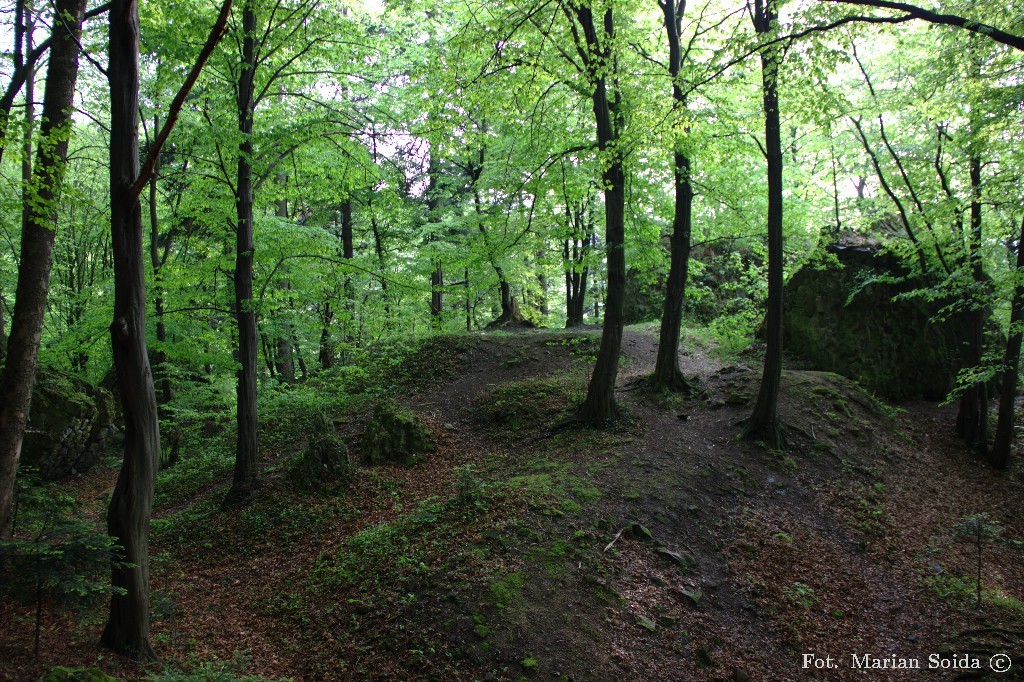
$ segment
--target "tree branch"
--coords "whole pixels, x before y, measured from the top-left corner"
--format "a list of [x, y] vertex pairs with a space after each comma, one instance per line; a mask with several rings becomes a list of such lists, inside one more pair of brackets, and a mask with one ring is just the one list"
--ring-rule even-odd
[[130, 189], [130, 202], [136, 201], [154, 173], [160, 151], [174, 127], [183, 104], [198, 78], [206, 62], [227, 30], [227, 24], [233, 0], [225, 0], [218, 17], [208, 37], [193, 66], [171, 104], [163, 126], [150, 147], [149, 152], [138, 177]]
[[1024, 37], [1006, 32], [990, 25], [955, 15], [938, 13], [910, 4], [885, 0], [820, 0], [818, 1], [841, 3], [864, 7], [869, 7], [895, 10], [903, 12], [910, 18], [919, 19], [930, 23], [957, 27], [986, 36], [1000, 43], [1024, 52]]

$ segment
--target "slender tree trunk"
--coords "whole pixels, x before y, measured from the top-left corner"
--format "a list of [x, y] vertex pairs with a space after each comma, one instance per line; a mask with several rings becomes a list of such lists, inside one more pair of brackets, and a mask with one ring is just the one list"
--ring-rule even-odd
[[334, 315], [329, 299], [325, 299], [321, 315], [322, 327], [320, 339], [318, 358], [322, 370], [330, 369], [333, 365], [335, 350], [331, 333], [331, 326]]
[[574, 301], [576, 292], [574, 278], [575, 272], [574, 261], [570, 259], [570, 239], [566, 238], [563, 243], [563, 262], [566, 268], [564, 273], [566, 297], [566, 320], [565, 327], [568, 328], [578, 325], [573, 316], [574, 306]]
[[[769, 253], [768, 258], [768, 298], [766, 316], [766, 351], [761, 385], [755, 407], [746, 427], [746, 436], [762, 439], [769, 448], [781, 447], [783, 440], [782, 428], [777, 416], [778, 395], [781, 382], [782, 356], [783, 276], [783, 156], [781, 142], [779, 103], [777, 89], [781, 58], [779, 48], [772, 46], [762, 51], [763, 103], [765, 114], [765, 148], [767, 160], [768, 198], [767, 228]], [[754, 24], [756, 32], [762, 35], [771, 32], [778, 18], [776, 0], [755, 0]]]
[[[431, 327], [436, 330], [440, 330], [443, 324], [442, 316], [443, 308], [443, 265], [441, 260], [437, 259], [434, 264], [434, 268], [430, 276], [430, 284], [431, 294], [430, 305]], [[437, 214], [442, 203], [439, 195], [440, 189], [440, 169], [431, 149], [431, 158], [428, 165], [428, 172], [429, 182], [427, 192], [427, 204], [430, 214], [430, 222], [439, 222], [441, 217]], [[431, 235], [428, 240], [432, 242], [437, 240], [437, 235]]]
[[236, 189], [237, 237], [236, 241], [235, 290], [235, 305], [238, 330], [237, 437], [233, 483], [224, 501], [224, 506], [245, 503], [259, 486], [257, 471], [257, 432], [258, 424], [257, 401], [257, 367], [258, 333], [253, 297], [253, 182], [252, 178], [254, 97], [255, 47], [256, 18], [253, 0], [248, 0], [243, 4], [242, 21], [243, 39], [241, 72], [238, 85], [237, 106], [239, 129], [243, 139], [239, 149]]
[[1015, 403], [1017, 390], [1022, 339], [1024, 335], [1024, 217], [1022, 219], [1016, 250], [1015, 286], [1011, 307], [1010, 329], [1008, 334], [1004, 358], [998, 417], [993, 445], [989, 453], [989, 461], [992, 466], [1003, 469], [1008, 468], [1011, 458], [1011, 447], [1014, 439]]
[[[972, 153], [970, 160], [971, 202], [971, 222], [969, 255], [972, 277], [976, 290], [971, 296], [971, 308], [968, 313], [970, 332], [969, 354], [965, 364], [970, 367], [978, 367], [982, 362], [984, 347], [984, 328], [986, 320], [983, 297], [980, 291], [986, 284], [981, 250], [982, 242], [981, 181], [981, 160]], [[988, 415], [988, 396], [986, 382], [980, 381], [967, 389], [961, 398], [956, 427], [958, 435], [974, 448], [981, 458], [987, 457]]]
[[545, 250], [541, 249], [534, 253], [537, 266], [536, 278], [540, 289], [540, 297], [538, 309], [546, 325], [546, 319], [550, 312], [549, 303], [549, 295], [550, 285], [547, 277], [544, 271], [545, 263]]
[[[347, 261], [354, 258], [354, 240], [353, 207], [352, 200], [348, 198], [341, 204], [341, 216], [342, 220], [341, 233], [343, 252], [343, 258]], [[351, 323], [355, 316], [355, 303], [356, 297], [350, 273], [346, 273], [344, 285], [345, 296], [348, 303], [347, 309]], [[377, 251], [383, 251], [378, 238]], [[347, 337], [351, 343], [354, 338], [349, 333]]]
[[[295, 360], [293, 356], [292, 337], [294, 336], [290, 324], [286, 322], [280, 332], [276, 341], [275, 365], [279, 379], [284, 382], [288, 383], [295, 380]], [[277, 217], [287, 220], [289, 216], [287, 198], [277, 199], [275, 213]], [[283, 187], [287, 184], [288, 176], [280, 172], [277, 177], [278, 183]], [[291, 290], [290, 282], [285, 280], [280, 282], [279, 289], [283, 291]]]
[[5, 361], [7, 345], [7, 339], [5, 315], [5, 300], [2, 291], [0, 291], [0, 371], [2, 371]]
[[582, 240], [575, 236], [579, 233], [582, 216], [578, 215], [574, 226], [570, 216], [570, 226], [575, 228], [573, 236], [565, 240], [563, 253], [568, 269], [566, 273], [566, 306], [567, 310], [566, 329], [584, 324], [585, 299], [589, 267], [585, 264], [588, 256], [593, 235], [588, 233]]
[[[26, 64], [24, 128], [22, 163], [23, 198], [27, 200], [29, 196], [32, 173], [33, 134], [35, 104], [35, 78], [36, 72], [34, 66]], [[25, 53], [32, 53], [32, 38], [34, 25], [30, 0], [24, 0], [22, 11], [23, 15], [23, 40], [25, 47]]]
[[78, 40], [85, 7], [85, 0], [57, 0], [56, 11], [67, 16], [67, 21], [54, 22], [52, 45], [44, 97], [43, 121], [39, 132], [40, 140], [35, 174], [30, 183], [32, 199], [23, 205], [21, 251], [14, 311], [3, 373], [0, 377], [0, 538], [10, 537], [12, 529], [11, 510], [15, 476], [30, 408], [42, 328], [45, 315], [60, 192], [66, 165], [74, 92], [78, 71]]
[[[170, 235], [167, 235], [167, 242], [164, 246], [163, 258], [160, 252], [160, 240], [157, 201], [158, 196], [157, 185], [160, 169], [158, 157], [149, 184], [150, 252], [150, 258], [153, 271], [154, 303], [158, 349], [154, 356], [157, 365], [156, 373], [160, 378], [160, 403], [165, 405], [171, 401], [173, 397], [167, 364], [167, 356], [163, 348], [167, 338], [164, 316], [165, 305], [162, 268], [170, 249]], [[159, 130], [159, 118], [154, 116], [154, 131]]]
[[[674, 173], [675, 201], [671, 247], [670, 267], [666, 289], [653, 382], [655, 389], [690, 392], [692, 388], [679, 369], [678, 350], [691, 247], [691, 235], [693, 192], [691, 181], [691, 158], [679, 148], [680, 143], [676, 142], [674, 153]], [[666, 0], [660, 4], [664, 14], [664, 21], [669, 42], [669, 68], [673, 83], [672, 94], [677, 107], [685, 113], [688, 101], [678, 81], [682, 65], [680, 39], [682, 12], [685, 7], [685, 0]]]
[[[580, 418], [591, 423], [600, 423], [617, 416], [615, 389], [622, 338], [626, 266], [624, 248], [625, 194], [625, 172], [622, 151], [618, 146], [622, 122], [620, 112], [621, 101], [616, 79], [617, 67], [610, 42], [614, 40], [614, 20], [611, 6], [604, 13], [602, 34], [598, 34], [591, 9], [585, 5], [574, 8], [588, 46], [594, 56], [587, 66], [594, 89], [592, 100], [599, 149], [604, 159], [605, 169], [602, 174], [602, 186], [604, 190], [607, 274], [607, 293], [601, 342]], [[612, 80], [609, 94], [609, 76]]]
[[[322, 318], [323, 324], [320, 342], [319, 358], [322, 369], [328, 369], [333, 365], [337, 349], [331, 329], [335, 314], [327, 297], [329, 293], [325, 291], [325, 300]], [[342, 242], [343, 258], [347, 260], [354, 258], [353, 206], [351, 198], [347, 198], [339, 205], [340, 237]], [[355, 326], [355, 307], [356, 299], [351, 274], [346, 272], [343, 288], [345, 316], [343, 320], [346, 340], [351, 343], [357, 338], [351, 331]], [[374, 228], [374, 235], [377, 240], [378, 256], [381, 249], [376, 228]], [[386, 283], [383, 288], [386, 292]]]
[[465, 307], [465, 315], [466, 329], [467, 333], [472, 331], [472, 318], [470, 284], [469, 268], [464, 268]]
[[157, 659], [149, 641], [149, 587], [148, 532], [160, 452], [159, 427], [154, 386], [146, 348], [146, 312], [141, 205], [132, 187], [139, 173], [138, 127], [138, 68], [139, 26], [137, 4], [132, 0], [112, 0], [110, 12], [109, 79], [111, 91], [110, 162], [111, 219], [115, 282], [113, 322], [110, 326], [113, 356], [124, 417], [124, 459], [107, 514], [108, 532], [123, 549], [123, 564], [112, 567], [112, 586], [124, 592], [111, 595], [109, 618], [100, 641], [104, 646], [143, 662]]
[[431, 296], [430, 311], [432, 322], [432, 326], [436, 329], [440, 329], [442, 325], [443, 297], [443, 273], [442, 264], [439, 259], [435, 264], [435, 268], [431, 275]]

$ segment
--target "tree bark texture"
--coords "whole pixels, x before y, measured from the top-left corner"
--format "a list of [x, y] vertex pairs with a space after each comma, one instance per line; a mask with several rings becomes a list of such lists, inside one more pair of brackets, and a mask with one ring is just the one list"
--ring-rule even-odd
[[[615, 80], [616, 69], [610, 42], [614, 40], [614, 16], [610, 7], [604, 11], [603, 32], [599, 37], [592, 11], [586, 5], [573, 8], [592, 56], [587, 66], [594, 89], [592, 100], [598, 143], [605, 169], [602, 174], [605, 208], [607, 288], [601, 343], [580, 416], [583, 421], [601, 423], [617, 416], [615, 389], [622, 340], [626, 266], [624, 248], [625, 195], [625, 172], [622, 151], [618, 146], [622, 122], [620, 116], [620, 97]], [[609, 93], [609, 74], [612, 79]]]
[[[782, 356], [783, 276], [783, 160], [777, 80], [781, 59], [779, 48], [773, 45], [761, 53], [763, 88], [763, 104], [765, 115], [765, 149], [767, 164], [768, 203], [767, 222], [768, 244], [768, 298], [766, 316], [766, 349], [761, 386], [753, 412], [746, 427], [747, 437], [762, 439], [769, 448], [777, 448], [782, 446], [782, 430], [777, 415], [778, 394], [781, 382]], [[755, 0], [754, 27], [758, 34], [768, 34], [778, 19], [776, 0]]]
[[[653, 383], [656, 389], [688, 392], [692, 389], [679, 368], [678, 350], [691, 247], [693, 189], [691, 182], [691, 158], [680, 150], [678, 146], [674, 151], [674, 180], [675, 200], [671, 246], [670, 267], [666, 288]], [[686, 1], [667, 0], [661, 3], [669, 45], [669, 69], [673, 82], [672, 92], [674, 101], [681, 111], [686, 111], [687, 100], [678, 80], [682, 65], [680, 38], [682, 15]]]
[[138, 123], [138, 71], [139, 21], [135, 0], [113, 0], [110, 11], [109, 78], [111, 93], [110, 173], [112, 245], [115, 278], [114, 318], [110, 328], [114, 363], [125, 421], [124, 459], [107, 514], [108, 532], [123, 549], [123, 562], [112, 568], [112, 585], [125, 593], [111, 596], [109, 618], [100, 642], [115, 651], [144, 662], [157, 659], [149, 641], [149, 587], [148, 532], [160, 452], [158, 417], [153, 379], [146, 349], [146, 307], [141, 205], [133, 186], [139, 174]]
[[[566, 214], [569, 235], [563, 243], [563, 258], [565, 270], [566, 292], [566, 328], [583, 325], [584, 321], [585, 300], [589, 267], [587, 261], [593, 239], [592, 217], [589, 224], [585, 229], [584, 202], [580, 204], [575, 214], [567, 201]], [[586, 213], [593, 215], [588, 209]]]
[[[149, 184], [150, 253], [151, 266], [153, 271], [154, 303], [156, 322], [156, 337], [159, 345], [154, 357], [157, 365], [156, 370], [161, 385], [160, 403], [165, 405], [171, 401], [173, 397], [170, 378], [167, 366], [167, 355], [163, 348], [167, 338], [167, 334], [164, 313], [165, 306], [163, 280], [163, 266], [166, 262], [170, 251], [171, 235], [166, 235], [162, 255], [160, 248], [159, 218], [157, 208], [158, 189], [157, 185], [160, 169], [158, 153]], [[159, 119], [154, 117], [154, 131], [159, 130]]]
[[[968, 353], [964, 363], [966, 367], [979, 367], [982, 363], [984, 348], [984, 329], [987, 317], [982, 292], [986, 285], [983, 261], [981, 253], [982, 239], [981, 174], [981, 161], [975, 154], [970, 157], [971, 208], [968, 258], [975, 290], [970, 295], [970, 308], [968, 312], [970, 337]], [[956, 425], [957, 434], [983, 458], [987, 457], [988, 441], [988, 394], [986, 382], [979, 381], [967, 389], [961, 398]]]
[[259, 485], [257, 470], [257, 433], [258, 423], [257, 400], [257, 372], [258, 334], [253, 297], [253, 267], [254, 249], [253, 226], [253, 178], [252, 169], [253, 151], [252, 138], [254, 111], [255, 40], [256, 18], [253, 0], [248, 0], [243, 4], [242, 21], [243, 38], [242, 53], [242, 67], [238, 84], [237, 107], [239, 131], [242, 135], [237, 166], [236, 199], [236, 258], [234, 278], [235, 292], [235, 308], [238, 332], [237, 417], [236, 455], [232, 487], [225, 498], [224, 505], [246, 503]]
[[0, 537], [9, 537], [12, 530], [11, 512], [14, 483], [23, 439], [29, 415], [42, 328], [45, 316], [60, 191], [68, 154], [68, 136], [78, 69], [79, 45], [78, 40], [85, 7], [85, 0], [58, 0], [55, 11], [67, 15], [67, 20], [54, 22], [51, 54], [44, 97], [43, 119], [39, 134], [39, 148], [33, 176], [27, 191], [33, 200], [25, 202], [22, 217], [21, 252], [15, 303], [3, 372], [0, 376], [0, 518]]

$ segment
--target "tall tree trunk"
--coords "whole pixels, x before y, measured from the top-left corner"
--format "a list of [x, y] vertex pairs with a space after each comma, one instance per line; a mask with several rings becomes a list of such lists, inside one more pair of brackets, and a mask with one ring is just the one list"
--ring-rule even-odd
[[[430, 305], [431, 327], [436, 330], [440, 330], [443, 324], [442, 314], [443, 310], [443, 262], [438, 258], [434, 264], [434, 268], [430, 276], [430, 284], [431, 294]], [[435, 151], [431, 150], [431, 158], [428, 165], [428, 175], [427, 204], [430, 216], [430, 222], [440, 222], [438, 211], [442, 203], [439, 195], [440, 189], [440, 172], [437, 160], [432, 156]], [[437, 235], [430, 235], [429, 242], [437, 241]]]
[[[778, 395], [781, 382], [782, 354], [783, 276], [783, 164], [777, 79], [781, 64], [781, 55], [779, 46], [770, 46], [761, 52], [763, 91], [763, 104], [765, 115], [765, 148], [767, 164], [768, 198], [767, 226], [768, 238], [768, 296], [766, 316], [766, 351], [761, 385], [755, 407], [745, 429], [747, 437], [762, 439], [769, 448], [781, 447], [783, 440], [782, 428], [777, 416]], [[778, 17], [776, 0], [755, 0], [754, 26], [757, 33], [762, 36], [772, 31]]]
[[381, 273], [379, 279], [384, 300], [384, 329], [390, 329], [392, 320], [391, 305], [388, 291], [389, 287], [388, 277], [385, 274], [385, 254], [383, 246], [382, 236], [379, 225], [375, 217], [374, 218], [371, 213], [370, 224], [374, 239], [375, 252], [377, 259], [378, 267]]
[[[580, 417], [584, 421], [599, 423], [617, 417], [615, 389], [623, 330], [623, 312], [626, 268], [624, 246], [625, 194], [625, 172], [622, 151], [618, 145], [622, 123], [620, 112], [621, 98], [616, 79], [617, 70], [611, 45], [615, 36], [613, 12], [611, 6], [604, 11], [602, 33], [598, 34], [591, 9], [585, 5], [573, 8], [593, 57], [587, 64], [588, 73], [593, 85], [592, 106], [595, 118], [598, 145], [605, 167], [602, 175], [605, 204], [606, 255], [607, 265], [607, 293], [601, 342]], [[609, 94], [609, 76], [612, 80]]]
[[[325, 301], [322, 316], [322, 328], [319, 353], [321, 367], [326, 370], [333, 365], [337, 350], [337, 345], [331, 329], [335, 317], [329, 300], [330, 292], [325, 291]], [[354, 258], [353, 207], [351, 198], [347, 197], [339, 206], [338, 215], [340, 223], [340, 237], [342, 244], [343, 259], [348, 260]], [[352, 333], [355, 323], [355, 305], [356, 299], [351, 274], [346, 272], [343, 288], [344, 304], [343, 309], [346, 313], [343, 320], [345, 340], [351, 343], [357, 338]], [[376, 227], [374, 233], [379, 243]]]
[[[975, 153], [970, 157], [971, 207], [969, 246], [969, 259], [975, 290], [971, 295], [971, 307], [968, 313], [970, 332], [969, 353], [964, 365], [977, 368], [982, 362], [984, 347], [985, 305], [982, 289], [986, 286], [982, 255], [981, 162]], [[968, 388], [961, 398], [956, 426], [958, 435], [974, 448], [981, 458], [987, 457], [988, 413], [988, 396], [986, 382], [980, 381]]]
[[[653, 380], [654, 387], [659, 390], [683, 391], [688, 392], [693, 390], [679, 368], [678, 350], [691, 247], [691, 235], [693, 192], [691, 181], [691, 158], [680, 149], [678, 140], [674, 152], [674, 174], [675, 200], [670, 265], [659, 336], [659, 344]], [[682, 113], [686, 111], [687, 101], [679, 82], [682, 60], [680, 41], [682, 14], [685, 7], [685, 0], [666, 0], [659, 3], [663, 11], [665, 25], [669, 43], [669, 70], [673, 80], [672, 94], [676, 105]]]
[[563, 245], [563, 254], [567, 269], [565, 274], [566, 280], [566, 328], [584, 325], [585, 300], [589, 267], [587, 261], [594, 232], [589, 232], [581, 239], [583, 219], [583, 210], [582, 205], [575, 218], [572, 217], [571, 209], [567, 206], [567, 217], [570, 229], [570, 237], [566, 239]]
[[132, 187], [139, 173], [138, 127], [138, 70], [139, 24], [135, 0], [112, 0], [110, 12], [109, 79], [111, 91], [110, 162], [111, 219], [115, 282], [113, 321], [110, 328], [114, 363], [124, 416], [124, 459], [107, 514], [108, 532], [123, 549], [123, 562], [112, 568], [112, 586], [122, 591], [111, 596], [109, 618], [101, 638], [101, 644], [143, 662], [157, 659], [149, 641], [149, 587], [148, 532], [160, 452], [159, 427], [154, 387], [146, 347], [146, 312], [141, 205]]
[[464, 269], [465, 309], [465, 315], [466, 329], [467, 333], [472, 331], [472, 309], [470, 295], [470, 279], [469, 270], [468, 267]]
[[335, 351], [334, 344], [332, 340], [331, 327], [334, 315], [329, 298], [325, 298], [321, 314], [322, 329], [320, 339], [318, 357], [321, 369], [329, 369], [333, 366]]
[[[35, 104], [35, 78], [36, 72], [33, 65], [26, 64], [24, 130], [22, 164], [23, 198], [28, 201], [30, 189], [29, 185], [32, 175], [33, 132]], [[30, 0], [23, 0], [22, 15], [24, 53], [31, 53], [34, 24]]]
[[239, 150], [236, 189], [236, 222], [235, 306], [238, 329], [237, 432], [236, 456], [232, 486], [223, 502], [225, 506], [247, 502], [259, 485], [257, 473], [257, 366], [258, 334], [253, 297], [253, 181], [252, 177], [254, 98], [255, 46], [256, 17], [253, 0], [247, 0], [243, 5], [242, 20], [243, 39], [242, 52], [242, 67], [238, 83], [237, 102], [238, 125], [242, 138]]
[[[171, 236], [167, 235], [162, 256], [160, 250], [160, 238], [157, 205], [158, 192], [157, 184], [160, 171], [160, 165], [158, 156], [149, 185], [150, 251], [151, 266], [153, 271], [154, 297], [154, 305], [156, 321], [156, 333], [158, 348], [154, 356], [157, 365], [156, 372], [160, 379], [160, 403], [165, 405], [171, 401], [173, 397], [169, 373], [167, 366], [167, 356], [164, 347], [167, 337], [164, 315], [165, 306], [162, 268], [169, 254]], [[154, 116], [154, 131], [159, 130], [159, 118]]]
[[78, 40], [85, 7], [85, 0], [58, 0], [55, 9], [60, 14], [66, 14], [67, 21], [54, 21], [52, 45], [44, 96], [43, 121], [39, 132], [40, 140], [35, 174], [30, 183], [31, 201], [25, 201], [22, 218], [21, 253], [14, 311], [3, 373], [0, 377], [0, 538], [10, 537], [12, 529], [11, 511], [14, 483], [23, 439], [29, 415], [42, 328], [45, 315], [60, 192], [66, 165], [74, 92], [78, 71]]
[[5, 300], [2, 291], [0, 291], [0, 371], [2, 371], [5, 361], [7, 345], [7, 339], [5, 315]]
[[535, 252], [535, 260], [537, 267], [536, 277], [540, 290], [538, 305], [538, 310], [546, 324], [546, 318], [550, 314], [549, 299], [550, 284], [544, 270], [545, 266], [545, 250], [542, 249]]
[[442, 325], [443, 297], [443, 275], [442, 262], [438, 259], [435, 264], [435, 268], [431, 275], [430, 283], [431, 285], [431, 297], [430, 310], [432, 325], [435, 329], [440, 329]]
[[[295, 380], [295, 360], [293, 356], [292, 338], [294, 335], [291, 328], [291, 324], [286, 322], [280, 331], [276, 340], [275, 367], [280, 380], [287, 383]], [[287, 220], [289, 216], [287, 198], [283, 197], [277, 200], [275, 215], [283, 220]], [[282, 188], [287, 184], [288, 176], [279, 172], [277, 179]], [[279, 285], [279, 290], [286, 291], [290, 290], [290, 282], [283, 280]]]
[[1014, 433], [1015, 412], [1022, 339], [1024, 335], [1024, 217], [1022, 220], [1016, 250], [1016, 267], [1014, 271], [1015, 284], [1011, 308], [1010, 328], [1008, 334], [1004, 358], [998, 417], [993, 445], [989, 453], [989, 463], [998, 468], [1004, 469], [1009, 466]]
[[[354, 238], [353, 205], [351, 198], [346, 198], [341, 207], [341, 216], [342, 220], [341, 233], [343, 252], [343, 257], [347, 262], [354, 258]], [[356, 325], [356, 296], [351, 273], [347, 271], [344, 283], [344, 291], [346, 303], [345, 309], [347, 313], [345, 339], [349, 343], [354, 343], [358, 341], [358, 335], [351, 332]], [[386, 292], [387, 287], [385, 279], [382, 284], [382, 288]], [[375, 237], [379, 243], [379, 237], [375, 227], [374, 231]], [[377, 243], [378, 252], [382, 251], [382, 245]], [[386, 306], [386, 312], [390, 312]]]

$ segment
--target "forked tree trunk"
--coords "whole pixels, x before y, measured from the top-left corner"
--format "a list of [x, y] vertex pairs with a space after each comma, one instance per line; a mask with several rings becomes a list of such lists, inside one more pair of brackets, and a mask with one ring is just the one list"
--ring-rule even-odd
[[1015, 403], [1017, 390], [1022, 338], [1024, 334], [1024, 217], [1022, 220], [1017, 246], [1014, 292], [1011, 307], [1010, 329], [1008, 335], [1004, 358], [998, 417], [993, 445], [989, 453], [989, 461], [991, 465], [1003, 469], [1008, 468], [1011, 460], [1011, 447], [1013, 442], [1015, 415]]
[[148, 530], [160, 453], [157, 405], [146, 345], [146, 312], [141, 205], [132, 187], [139, 173], [138, 130], [138, 62], [139, 28], [137, 5], [133, 0], [112, 0], [110, 12], [109, 79], [111, 90], [110, 171], [112, 246], [115, 273], [114, 318], [110, 328], [114, 363], [124, 416], [124, 459], [107, 514], [108, 532], [123, 549], [123, 561], [112, 568], [112, 586], [120, 591], [111, 595], [109, 618], [100, 641], [104, 646], [143, 662], [157, 659], [149, 641], [149, 587]]
[[78, 40], [85, 7], [85, 0], [58, 0], [55, 10], [68, 20], [54, 22], [52, 45], [44, 97], [43, 120], [39, 133], [40, 141], [32, 185], [35, 190], [31, 201], [25, 202], [22, 219], [21, 253], [14, 312], [3, 373], [0, 377], [0, 538], [9, 537], [13, 528], [11, 514], [14, 483], [23, 439], [29, 414], [42, 328], [45, 316], [60, 191], [66, 165], [70, 119], [78, 70]]
[[[691, 181], [691, 158], [680, 150], [678, 143], [674, 153], [674, 176], [675, 200], [670, 265], [659, 336], [659, 343], [653, 380], [654, 389], [659, 390], [690, 392], [692, 388], [679, 369], [678, 350], [691, 247], [691, 236], [693, 191]], [[685, 7], [685, 0], [666, 0], [661, 3], [670, 50], [669, 55], [669, 68], [673, 83], [672, 94], [676, 105], [685, 112], [687, 105], [686, 97], [678, 81], [682, 65], [682, 55], [680, 41], [682, 13]]]
[[586, 263], [590, 251], [593, 233], [587, 232], [582, 240], [578, 238], [583, 221], [582, 206], [574, 220], [571, 209], [567, 206], [566, 211], [572, 235], [563, 242], [563, 257], [567, 268], [565, 273], [566, 287], [566, 328], [583, 325], [584, 321], [585, 300], [589, 271], [589, 267]]
[[223, 502], [224, 506], [246, 503], [259, 486], [257, 463], [258, 442], [257, 379], [258, 332], [253, 297], [253, 260], [254, 256], [253, 219], [252, 139], [254, 108], [255, 39], [256, 19], [253, 0], [246, 0], [243, 6], [242, 17], [243, 42], [242, 49], [242, 66], [238, 84], [237, 109], [239, 131], [242, 137], [237, 164], [236, 201], [236, 261], [234, 278], [235, 292], [235, 309], [238, 329], [237, 422], [236, 454], [232, 486]]
[[[768, 201], [767, 226], [769, 252], [768, 257], [768, 296], [766, 316], [766, 350], [761, 384], [754, 410], [746, 426], [745, 433], [747, 437], [761, 439], [769, 448], [780, 448], [783, 441], [782, 428], [777, 416], [778, 395], [781, 382], [782, 356], [783, 276], [783, 164], [777, 79], [781, 64], [780, 47], [772, 46], [762, 51], [763, 104], [765, 115], [765, 148], [767, 164]], [[756, 32], [761, 35], [769, 33], [778, 19], [776, 0], [755, 0], [754, 24]]]
[[159, 425], [154, 386], [146, 348], [145, 284], [140, 196], [142, 185], [152, 176], [161, 147], [172, 130], [182, 104], [224, 32], [232, 2], [225, 0], [217, 21], [195, 63], [175, 97], [168, 113], [168, 119], [153, 144], [146, 162], [140, 172], [138, 142], [138, 79], [139, 25], [137, 3], [133, 0], [113, 0], [110, 4], [108, 78], [111, 90], [110, 161], [111, 243], [114, 271], [114, 319], [111, 325], [112, 354], [121, 398], [125, 425], [124, 459], [107, 514], [108, 532], [123, 549], [123, 561], [112, 566], [112, 593], [109, 618], [100, 643], [143, 662], [157, 658], [148, 640], [149, 610], [148, 530], [160, 453]]

